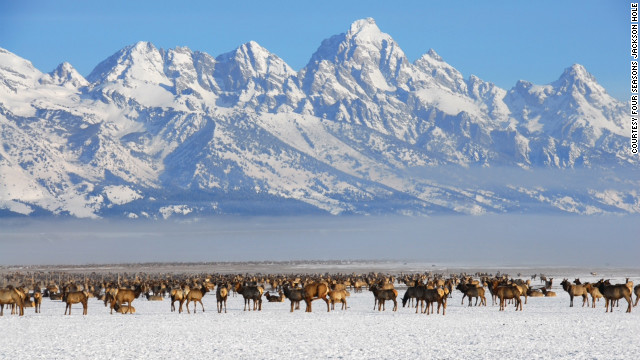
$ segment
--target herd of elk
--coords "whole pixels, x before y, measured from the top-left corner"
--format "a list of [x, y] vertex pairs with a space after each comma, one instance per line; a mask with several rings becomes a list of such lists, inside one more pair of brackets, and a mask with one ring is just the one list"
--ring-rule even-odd
[[[347, 309], [348, 288], [356, 293], [360, 287], [367, 286], [374, 296], [374, 310], [385, 311], [385, 302], [394, 301], [393, 311], [397, 311], [398, 291], [393, 284], [403, 284], [407, 287], [402, 299], [403, 307], [415, 301], [416, 312], [431, 314], [443, 307], [443, 315], [446, 310], [447, 298], [452, 296], [452, 291], [456, 288], [462, 294], [461, 305], [468, 298], [468, 306], [487, 306], [485, 291], [489, 291], [494, 305], [499, 303], [500, 312], [505, 309], [507, 302], [515, 303], [516, 310], [521, 310], [529, 297], [557, 296], [552, 290], [553, 279], [540, 275], [543, 286], [531, 287], [531, 280], [512, 279], [505, 275], [491, 275], [477, 273], [473, 276], [465, 274], [445, 276], [430, 273], [394, 275], [371, 273], [366, 275], [318, 274], [277, 275], [221, 274], [192, 276], [168, 275], [153, 278], [149, 275], [139, 274], [114, 277], [108, 280], [84, 277], [57, 282], [41, 278], [37, 281], [32, 278], [29, 286], [14, 280], [11, 284], [0, 290], [0, 315], [3, 315], [4, 305], [12, 306], [12, 312], [23, 314], [25, 307], [33, 307], [39, 313], [43, 298], [62, 300], [66, 304], [65, 315], [71, 313], [72, 304], [83, 304], [83, 315], [87, 314], [88, 299], [92, 297], [99, 298], [113, 311], [128, 314], [136, 312], [131, 303], [142, 294], [150, 301], [161, 301], [166, 297], [171, 297], [171, 311], [176, 311], [175, 302], [179, 302], [178, 312], [182, 313], [183, 303], [187, 302], [187, 312], [191, 313], [189, 306], [193, 301], [195, 314], [198, 301], [205, 312], [202, 300], [206, 293], [215, 290], [218, 313], [226, 312], [227, 298], [230, 292], [241, 294], [245, 301], [244, 310], [262, 310], [262, 296], [269, 302], [283, 302], [289, 298], [291, 312], [298, 308], [303, 300], [306, 304], [305, 312], [311, 312], [313, 301], [321, 299], [327, 304], [327, 311], [335, 310], [335, 303], [342, 303], [342, 310]], [[640, 284], [634, 287], [632, 282], [614, 285], [603, 279], [596, 283], [583, 282], [577, 278], [571, 283], [565, 278], [560, 284], [569, 296], [571, 308], [575, 296], [583, 296], [583, 306], [588, 303], [588, 295], [592, 298], [591, 307], [595, 307], [596, 301], [601, 298], [605, 299], [606, 312], [610, 312], [619, 299], [624, 299], [628, 302], [627, 313], [637, 304], [640, 297]], [[48, 284], [43, 287], [38, 281]], [[271, 291], [265, 293], [267, 286]]]

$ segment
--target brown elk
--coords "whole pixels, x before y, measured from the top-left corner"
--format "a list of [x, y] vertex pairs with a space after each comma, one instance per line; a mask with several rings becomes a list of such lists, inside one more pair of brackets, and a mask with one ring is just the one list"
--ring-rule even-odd
[[172, 289], [170, 292], [171, 308], [171, 312], [175, 312], [175, 302], [177, 301], [179, 304], [179, 313], [181, 313], [183, 304], [186, 299], [185, 291], [181, 288], [176, 288], [178, 289]]
[[228, 294], [228, 286], [225, 282], [225, 284], [219, 284], [217, 288], [216, 293], [217, 309], [220, 314], [222, 310], [224, 304], [224, 311], [226, 314], [226, 305]]
[[282, 291], [279, 291], [277, 296], [275, 295], [270, 295], [267, 291], [264, 295], [264, 296], [268, 301], [269, 302], [284, 302], [285, 297]]
[[140, 285], [138, 285], [133, 289], [119, 288], [115, 294], [114, 298], [111, 299], [111, 315], [115, 305], [122, 306], [123, 302], [127, 302], [129, 307], [129, 312], [127, 313], [132, 313], [132, 303], [135, 299], [139, 297], [142, 292], [142, 289]]
[[628, 303], [627, 313], [631, 313], [632, 303], [631, 295], [633, 287], [633, 282], [628, 282], [625, 284], [607, 285], [601, 280], [595, 285], [605, 299], [606, 312], [609, 312], [609, 304], [611, 304], [611, 312], [613, 312], [613, 300], [618, 300], [624, 298]]
[[634, 292], [636, 296], [636, 300], [634, 304], [634, 307], [638, 305], [638, 301], [640, 298], [640, 284], [634, 287]]
[[119, 306], [121, 305], [116, 304], [114, 307], [114, 310], [118, 313], [123, 314], [130, 313], [134, 314], [136, 312], [135, 307], [131, 307], [126, 305]]
[[16, 289], [9, 285], [6, 289], [0, 289], [0, 316], [3, 316], [4, 305], [18, 306], [19, 310], [19, 316], [24, 316], [24, 299]]
[[516, 311], [522, 311], [522, 300], [520, 299], [521, 291], [519, 287], [514, 284], [509, 285], [495, 286], [494, 291], [500, 301], [500, 307], [499, 311], [504, 311], [506, 300], [511, 299], [515, 300], [516, 307]]
[[486, 305], [485, 291], [483, 287], [478, 286], [471, 284], [466, 284], [460, 283], [455, 287], [463, 293], [462, 302], [461, 304], [463, 304], [465, 296], [468, 297], [469, 302], [467, 306], [472, 306], [472, 298], [476, 298], [475, 305], [476, 306], [478, 305], [478, 301], [480, 298], [481, 305], [487, 306]]
[[67, 315], [67, 309], [68, 311], [68, 315], [71, 315], [71, 308], [72, 304], [81, 303], [83, 307], [83, 315], [87, 315], [88, 303], [88, 294], [83, 291], [79, 291], [67, 292], [65, 291], [61, 300], [66, 303], [65, 311], [65, 315]]
[[588, 293], [584, 286], [585, 285], [577, 285], [569, 283], [567, 279], [563, 279], [561, 283], [564, 290], [569, 294], [570, 298], [570, 307], [573, 307], [573, 300], [574, 296], [582, 296], [583, 300], [583, 308], [587, 302], [588, 304]]
[[544, 287], [540, 289], [546, 298], [547, 297], [555, 297], [556, 295], [557, 294], [553, 291], [549, 291], [545, 288]]
[[537, 289], [529, 288], [527, 291], [527, 295], [530, 297], [543, 297], [545, 296], [541, 290], [542, 289]]
[[330, 311], [330, 307], [329, 300], [327, 297], [329, 289], [327, 284], [323, 282], [313, 282], [304, 286], [303, 291], [304, 296], [304, 300], [306, 304], [305, 312], [312, 312], [312, 301], [319, 299], [321, 299], [326, 302], [328, 312]]
[[146, 297], [148, 301], [162, 301], [163, 299], [164, 298], [160, 295], [155, 295], [147, 293], [145, 296]]
[[595, 285], [590, 283], [586, 283], [585, 285], [584, 283], [585, 290], [591, 295], [592, 299], [592, 308], [596, 308], [596, 300], [598, 300], [603, 297], [599, 290]]
[[202, 286], [198, 289], [194, 288], [189, 291], [186, 295], [186, 304], [187, 312], [190, 313], [189, 310], [189, 306], [190, 302], [194, 302], [194, 314], [196, 313], [197, 305], [198, 301], [201, 305], [203, 313], [205, 310], [202, 301], [202, 297], [208, 292], [208, 288], [206, 286]]
[[351, 295], [350, 294], [347, 290], [343, 289], [344, 290], [331, 290], [328, 294], [331, 305], [331, 310], [334, 310], [334, 307], [336, 302], [340, 302], [342, 305], [342, 310], [346, 310], [347, 308], [347, 303], [346, 298]]
[[42, 294], [40, 291], [39, 287], [36, 287], [33, 294], [35, 308], [35, 312], [37, 313], [41, 313]]

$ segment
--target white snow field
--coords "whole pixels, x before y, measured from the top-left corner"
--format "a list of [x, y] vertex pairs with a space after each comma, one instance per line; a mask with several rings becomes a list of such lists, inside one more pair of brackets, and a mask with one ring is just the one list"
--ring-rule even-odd
[[[623, 299], [613, 313], [605, 313], [603, 299], [594, 308], [581, 306], [577, 299], [573, 308], [569, 307], [569, 296], [558, 286], [563, 277], [573, 279], [578, 276], [584, 281], [595, 280], [586, 274], [569, 271], [553, 275], [556, 298], [530, 298], [521, 313], [510, 306], [502, 313], [489, 299], [486, 308], [461, 306], [461, 294], [457, 289], [449, 300], [446, 316], [415, 314], [415, 309], [403, 308], [400, 301], [397, 312], [392, 312], [389, 304], [384, 312], [373, 311], [373, 295], [367, 291], [350, 294], [347, 311], [337, 310], [327, 313], [324, 301], [313, 302], [313, 313], [304, 313], [304, 309], [289, 313], [289, 301], [282, 303], [263, 302], [263, 311], [243, 311], [242, 297], [229, 297], [227, 313], [219, 314], [216, 310], [215, 294], [209, 293], [204, 297], [205, 313], [200, 309], [194, 314], [170, 312], [170, 300], [154, 302], [141, 298], [134, 301], [135, 315], [110, 314], [101, 301], [91, 298], [87, 315], [83, 317], [81, 305], [74, 305], [72, 316], [64, 316], [65, 305], [61, 302], [44, 299], [41, 314], [35, 314], [33, 308], [27, 308], [23, 317], [6, 314], [0, 319], [0, 359], [158, 359], [163, 358], [200, 359], [302, 359], [310, 358], [373, 359], [631, 359], [640, 354], [640, 308], [634, 307], [631, 314], [625, 313], [626, 303]], [[622, 282], [628, 274], [636, 285], [640, 281], [639, 270], [612, 278], [613, 283]], [[399, 299], [404, 293], [404, 288], [399, 288]], [[609, 278], [603, 273], [596, 276]]]

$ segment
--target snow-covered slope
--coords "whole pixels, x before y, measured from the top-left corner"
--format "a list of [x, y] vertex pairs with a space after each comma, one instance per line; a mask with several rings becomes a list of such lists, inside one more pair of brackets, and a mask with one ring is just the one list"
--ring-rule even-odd
[[[120, 216], [161, 218], [178, 214], [192, 216], [221, 213], [265, 214], [284, 213], [376, 214], [381, 213], [417, 214], [511, 212], [639, 213], [639, 160], [629, 153], [624, 104], [612, 98], [581, 65], [572, 65], [553, 83], [539, 86], [521, 80], [509, 91], [472, 75], [466, 78], [431, 49], [411, 64], [392, 37], [382, 32], [372, 18], [355, 21], [347, 32], [325, 39], [305, 67], [297, 73], [276, 55], [252, 41], [217, 57], [185, 48], [160, 49], [145, 41], [126, 47], [99, 64], [85, 79], [67, 62], [44, 74], [28, 61], [0, 48], [0, 215], [61, 214], [82, 217]], [[572, 178], [573, 170], [588, 169], [588, 177]], [[548, 182], [548, 178], [566, 178], [568, 183]]]

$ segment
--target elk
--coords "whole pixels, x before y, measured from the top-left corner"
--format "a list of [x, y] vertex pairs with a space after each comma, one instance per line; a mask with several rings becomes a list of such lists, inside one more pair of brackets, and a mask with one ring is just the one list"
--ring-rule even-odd
[[497, 286], [494, 288], [494, 292], [500, 300], [500, 307], [499, 311], [504, 311], [505, 305], [507, 299], [514, 299], [516, 306], [516, 311], [522, 311], [522, 301], [520, 298], [521, 294], [520, 293], [520, 288], [514, 284], [510, 285]]
[[129, 307], [128, 313], [132, 313], [132, 303], [135, 299], [139, 297], [142, 292], [141, 286], [137, 285], [134, 289], [119, 288], [115, 294], [115, 295], [111, 300], [111, 315], [115, 305], [122, 306], [122, 303], [127, 302]]
[[261, 311], [262, 299], [262, 293], [258, 286], [247, 286], [239, 283], [236, 287], [236, 292], [242, 295], [244, 299], [245, 306], [243, 307], [245, 312], [249, 304], [249, 311], [251, 311], [250, 301], [253, 300], [253, 310]]
[[[438, 303], [437, 312], [438, 314], [442, 305], [443, 310], [443, 315], [445, 315], [446, 309], [446, 304], [447, 290], [440, 287], [437, 288], [431, 289], [425, 288], [423, 292], [422, 297], [416, 299], [418, 300], [426, 302], [426, 307], [425, 311], [427, 315], [433, 314], [434, 307], [433, 303]], [[418, 304], [416, 304], [416, 312], [417, 308]]]
[[[397, 311], [397, 297], [398, 293], [396, 289], [381, 289], [376, 286], [377, 285], [373, 285], [368, 289], [373, 292], [375, 300], [378, 306], [378, 311], [385, 311], [385, 300], [390, 300], [394, 302], [394, 306], [392, 311]], [[374, 307], [375, 310], [375, 304]]]
[[67, 315], [67, 309], [68, 311], [68, 315], [71, 315], [71, 304], [81, 303], [83, 306], [83, 315], [87, 315], [88, 303], [88, 294], [83, 291], [74, 291], [72, 292], [66, 292], [63, 294], [62, 301], [66, 303], [65, 311], [65, 315]]
[[186, 299], [185, 294], [185, 290], [184, 290], [180, 288], [176, 289], [172, 289], [170, 292], [171, 306], [171, 312], [175, 312], [175, 301], [179, 302], [179, 313], [181, 313], [183, 304]]
[[264, 294], [265, 298], [267, 298], [268, 302], [284, 302], [285, 297], [282, 291], [279, 291], [277, 296], [275, 295], [270, 295], [269, 292], [268, 292]]
[[34, 290], [33, 296], [34, 300], [35, 310], [36, 313], [40, 313], [41, 312], [42, 294], [39, 287], [36, 287]]
[[460, 283], [455, 287], [463, 293], [462, 302], [461, 304], [463, 304], [465, 296], [468, 297], [469, 302], [467, 306], [472, 306], [472, 298], [476, 298], [475, 305], [476, 307], [478, 304], [478, 299], [480, 299], [482, 305], [486, 306], [485, 291], [483, 287], [477, 286], [470, 284], [466, 284]]
[[549, 290], [552, 288], [553, 281], [553, 278], [549, 278], [549, 280], [546, 280], [545, 278], [545, 287], [548, 291]]
[[216, 292], [217, 309], [220, 314], [222, 310], [224, 304], [224, 311], [226, 314], [226, 305], [228, 294], [228, 286], [225, 282], [225, 284], [218, 284], [218, 286]]
[[584, 283], [585, 289], [591, 296], [592, 298], [592, 308], [596, 308], [596, 300], [598, 300], [604, 296], [602, 295], [597, 287], [590, 283], [586, 283], [585, 285]]
[[545, 288], [544, 287], [540, 289], [546, 298], [547, 297], [555, 297], [556, 295], [557, 294], [553, 291], [549, 291]]
[[328, 294], [331, 305], [331, 310], [334, 310], [334, 307], [336, 302], [340, 302], [342, 305], [342, 310], [346, 310], [347, 308], [347, 303], [346, 298], [351, 295], [348, 291], [343, 289], [344, 290], [331, 290]]
[[19, 309], [19, 316], [24, 316], [24, 300], [17, 290], [11, 286], [9, 286], [5, 289], [0, 289], [0, 316], [3, 316], [4, 305], [10, 305], [12, 306], [17, 305]]
[[331, 311], [330, 310], [329, 300], [327, 297], [328, 291], [328, 285], [323, 282], [312, 282], [312, 283], [305, 285], [303, 289], [304, 299], [306, 306], [305, 312], [312, 312], [312, 301], [319, 299], [321, 299], [326, 302], [327, 308], [327, 312]]
[[574, 296], [582, 296], [583, 300], [583, 308], [585, 305], [585, 303], [588, 303], [588, 293], [584, 286], [585, 285], [577, 285], [569, 283], [567, 279], [563, 279], [561, 283], [564, 290], [569, 293], [570, 299], [570, 307], [573, 307], [573, 300]]
[[634, 304], [634, 307], [638, 305], [638, 301], [640, 298], [640, 284], [634, 287], [634, 292], [636, 296], [636, 300]]
[[289, 288], [288, 284], [283, 285], [283, 291], [286, 298], [290, 300], [291, 304], [291, 308], [290, 312], [294, 312], [294, 306], [295, 304], [295, 309], [299, 309], [300, 301], [304, 300], [304, 290], [300, 288], [296, 288], [292, 289]]
[[537, 289], [529, 288], [527, 292], [527, 295], [530, 297], [543, 297], [545, 296], [541, 290], [542, 289]]
[[[410, 299], [416, 299], [416, 313], [418, 313], [418, 301], [420, 304], [421, 312], [424, 304], [423, 301], [419, 299], [423, 297], [426, 287], [423, 285], [419, 285], [415, 286], [408, 287], [402, 299], [402, 304], [404, 308], [406, 304]], [[375, 311], [375, 304], [374, 309]]]
[[160, 295], [155, 295], [147, 293], [145, 296], [146, 297], [148, 301], [162, 301], [163, 299], [164, 298]]
[[198, 289], [192, 289], [187, 293], [186, 298], [186, 304], [187, 312], [190, 313], [189, 310], [189, 306], [190, 302], [194, 302], [194, 314], [196, 313], [197, 305], [198, 301], [201, 305], [203, 313], [205, 310], [202, 301], [202, 297], [208, 292], [208, 288], [206, 286], [202, 286]]
[[132, 313], [132, 314], [136, 312], [135, 307], [131, 307], [126, 305], [119, 306], [121, 305], [116, 304], [113, 309], [117, 311], [116, 312], [121, 314]]
[[628, 303], [627, 313], [631, 312], [632, 305], [632, 301], [631, 296], [633, 286], [633, 282], [628, 282], [625, 284], [607, 285], [601, 280], [595, 285], [605, 299], [606, 312], [609, 312], [609, 304], [611, 304], [611, 312], [613, 312], [613, 300], [618, 300], [624, 298]]

